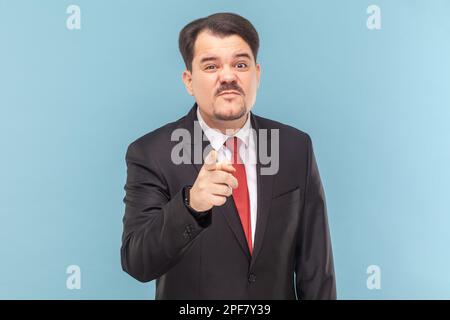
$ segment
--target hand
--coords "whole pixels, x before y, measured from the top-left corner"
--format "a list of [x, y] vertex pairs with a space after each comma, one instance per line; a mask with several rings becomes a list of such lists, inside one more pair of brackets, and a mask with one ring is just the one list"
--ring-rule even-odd
[[205, 159], [205, 162], [200, 171], [194, 184], [190, 190], [190, 207], [199, 212], [208, 211], [214, 206], [222, 206], [226, 201], [227, 197], [232, 196], [232, 190], [238, 186], [238, 180], [231, 174], [235, 172], [235, 168], [228, 162], [217, 163], [217, 153], [213, 148]]

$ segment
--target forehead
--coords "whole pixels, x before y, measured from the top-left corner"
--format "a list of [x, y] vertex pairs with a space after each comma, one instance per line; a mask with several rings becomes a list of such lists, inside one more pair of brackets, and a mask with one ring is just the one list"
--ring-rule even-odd
[[246, 53], [253, 58], [253, 55], [250, 47], [240, 36], [236, 35], [232, 35], [223, 37], [215, 35], [208, 31], [202, 31], [197, 37], [194, 46], [194, 60], [198, 60], [208, 56], [215, 56], [219, 58], [223, 57], [224, 58], [235, 55], [235, 54]]

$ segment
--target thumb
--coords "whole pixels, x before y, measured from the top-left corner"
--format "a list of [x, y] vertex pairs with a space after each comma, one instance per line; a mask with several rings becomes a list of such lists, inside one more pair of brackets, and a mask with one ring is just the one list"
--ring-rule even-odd
[[205, 169], [209, 171], [216, 170], [217, 162], [217, 154], [216, 150], [212, 149], [208, 154], [205, 159], [204, 164]]

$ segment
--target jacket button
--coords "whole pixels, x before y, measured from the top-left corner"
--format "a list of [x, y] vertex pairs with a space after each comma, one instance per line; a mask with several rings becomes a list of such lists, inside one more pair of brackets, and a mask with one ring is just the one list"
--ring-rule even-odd
[[251, 284], [252, 283], [256, 282], [256, 275], [252, 273], [250, 274], [249, 275], [248, 280]]

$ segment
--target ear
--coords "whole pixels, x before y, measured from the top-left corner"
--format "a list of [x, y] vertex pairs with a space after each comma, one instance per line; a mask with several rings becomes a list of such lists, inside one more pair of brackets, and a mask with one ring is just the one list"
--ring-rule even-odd
[[256, 70], [258, 84], [257, 87], [258, 89], [260, 84], [260, 80], [261, 68], [259, 62], [257, 65], [256, 63]]
[[191, 71], [190, 71], [186, 69], [183, 73], [182, 75], [182, 79], [188, 93], [192, 96], [193, 96], [192, 81], [192, 76]]

